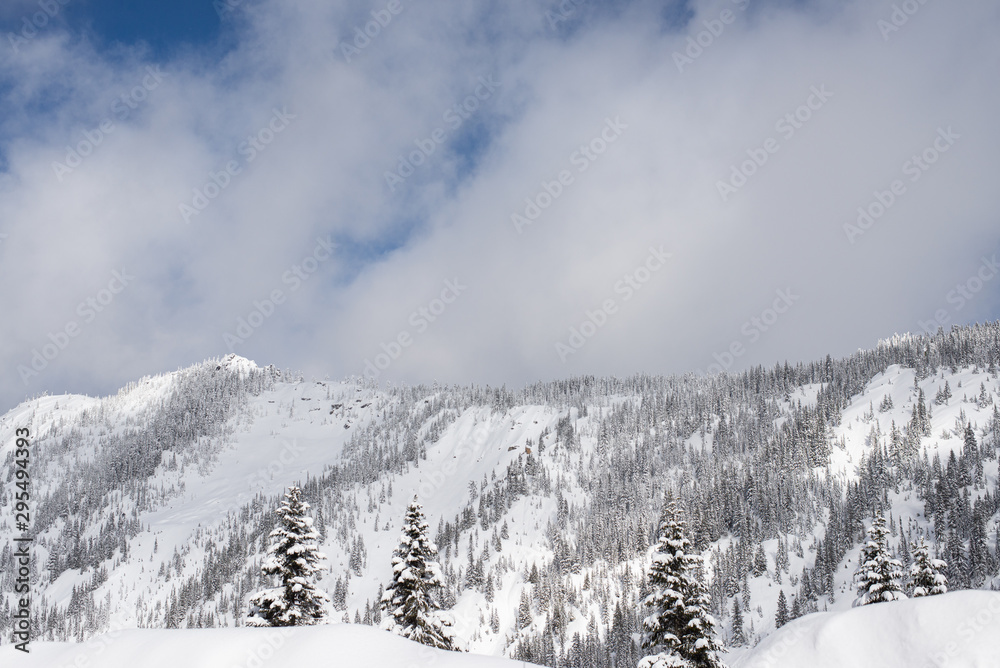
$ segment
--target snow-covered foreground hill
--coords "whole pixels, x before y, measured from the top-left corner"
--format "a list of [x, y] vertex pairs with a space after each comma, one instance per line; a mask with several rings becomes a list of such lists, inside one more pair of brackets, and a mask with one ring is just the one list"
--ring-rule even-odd
[[[66, 666], [88, 666], [92, 668], [269, 668], [383, 668], [400, 665], [409, 668], [525, 668], [533, 664], [479, 655], [434, 650], [370, 627], [350, 624], [286, 629], [247, 629], [127, 630], [101, 635], [85, 643], [35, 643], [29, 656], [8, 646], [0, 647], [0, 665], [11, 668], [54, 668]], [[1000, 593], [965, 590], [933, 597], [867, 606], [842, 612], [814, 613], [794, 621], [765, 639], [755, 648], [729, 659], [730, 668], [994, 668], [1000, 665]]]
[[731, 668], [993, 668], [1000, 666], [1000, 594], [994, 592], [964, 591], [938, 596], [865, 606], [844, 612], [814, 613], [790, 623], [738, 658], [730, 660]]
[[101, 635], [85, 643], [34, 643], [29, 654], [17, 651], [11, 646], [0, 647], [0, 666], [7, 668], [56, 668], [75, 666], [94, 668], [304, 668], [522, 668], [530, 664], [492, 657], [429, 648], [380, 630], [360, 625], [338, 624], [324, 626], [275, 629], [253, 629], [128, 630]]

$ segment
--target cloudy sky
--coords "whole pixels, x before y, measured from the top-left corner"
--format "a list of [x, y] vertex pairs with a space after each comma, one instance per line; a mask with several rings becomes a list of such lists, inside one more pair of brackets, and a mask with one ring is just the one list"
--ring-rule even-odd
[[0, 7], [0, 362], [4, 408], [41, 392], [109, 393], [130, 380], [231, 352], [320, 378], [367, 374], [383, 382], [523, 383], [586, 374], [705, 372], [847, 354], [894, 333], [1000, 317], [997, 166], [1000, 144], [1000, 6], [992, 0], [935, 1], [611, 0], [186, 0], [182, 1], [6, 0]]

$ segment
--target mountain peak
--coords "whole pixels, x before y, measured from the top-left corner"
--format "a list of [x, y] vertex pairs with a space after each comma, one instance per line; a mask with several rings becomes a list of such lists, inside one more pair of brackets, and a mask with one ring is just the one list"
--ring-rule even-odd
[[236, 371], [242, 374], [261, 369], [254, 361], [253, 361], [234, 353], [230, 353], [217, 361], [216, 369], [220, 370], [224, 368], [228, 370]]

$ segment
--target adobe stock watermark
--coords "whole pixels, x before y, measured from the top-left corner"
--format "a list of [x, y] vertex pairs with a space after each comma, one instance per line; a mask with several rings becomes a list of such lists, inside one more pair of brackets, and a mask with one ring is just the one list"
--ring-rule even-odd
[[[439, 295], [410, 314], [407, 321], [417, 335], [424, 333], [459, 297], [469, 287], [460, 282], [459, 277], [442, 282], [444, 286]], [[404, 328], [392, 339], [387, 343], [381, 341], [380, 345], [382, 352], [375, 355], [373, 360], [366, 358], [363, 375], [370, 379], [376, 379], [396, 360], [400, 358], [404, 351], [414, 343], [414, 335], [409, 328]]]
[[275, 314], [277, 308], [287, 300], [288, 294], [295, 292], [318, 271], [320, 265], [331, 258], [337, 246], [328, 235], [326, 238], [317, 238], [315, 247], [311, 253], [282, 273], [281, 278], [282, 284], [288, 286], [288, 293], [279, 288], [272, 289], [265, 298], [253, 301], [253, 307], [246, 316], [240, 316], [233, 332], [223, 333], [223, 340], [230, 352], [234, 351], [236, 345], [243, 343], [271, 317]]
[[787, 664], [781, 658], [799, 644], [803, 638], [810, 634], [814, 627], [818, 624], [818, 620], [803, 619], [794, 621], [794, 628], [783, 631], [779, 639], [761, 656], [755, 656], [753, 663], [749, 664], [746, 668], [776, 668]]
[[292, 466], [305, 450], [298, 444], [295, 438], [288, 440], [284, 440], [279, 454], [268, 462], [266, 466], [247, 476], [247, 484], [254, 493], [262, 488], [277, 476], [287, 473], [287, 469]]
[[261, 628], [262, 639], [254, 649], [245, 649], [245, 657], [240, 666], [244, 668], [263, 668], [275, 654], [281, 648], [294, 632], [290, 627], [267, 627], [266, 631]]
[[892, 11], [889, 16], [888, 20], [884, 19], [879, 19], [876, 24], [882, 36], [884, 41], [888, 41], [891, 34], [897, 32], [910, 21], [929, 0], [904, 0], [902, 3], [892, 5]]
[[124, 614], [117, 612], [110, 617], [107, 631], [97, 636], [80, 645], [80, 649], [75, 653], [73, 662], [64, 664], [58, 668], [90, 668], [98, 664], [92, 662], [117, 640], [123, 631], [135, 628], [134, 624], [130, 625]]
[[[480, 453], [488, 440], [491, 432], [486, 422], [482, 422], [476, 426], [470, 439], [465, 438], [455, 439], [455, 449], [445, 455], [445, 459], [439, 468], [429, 472], [425, 472], [425, 465], [420, 468], [421, 481], [418, 487], [417, 493], [422, 502], [426, 502], [440, 492], [458, 471], [459, 463], [471, 459]], [[449, 459], [448, 454], [452, 454]]]
[[[575, 175], [568, 169], [563, 169], [550, 181], [543, 180], [540, 184], [540, 188], [534, 196], [525, 199], [525, 207], [521, 213], [515, 212], [509, 217], [518, 234], [522, 233], [524, 227], [533, 224], [541, 215], [542, 211], [549, 208], [564, 192], [566, 188], [575, 182]], [[607, 118], [599, 134], [587, 143], [582, 145], [569, 156], [568, 160], [578, 174], [586, 171], [622, 134], [628, 125], [620, 121], [620, 116], [616, 116], [614, 120]]]
[[[970, 665], [964, 661], [960, 664], [954, 661], [962, 652], [962, 646], [968, 646], [981, 636], [987, 638], [993, 638], [994, 648], [996, 639], [1000, 633], [1000, 596], [993, 592], [983, 592], [990, 594], [990, 601], [968, 616], [955, 627], [954, 631], [950, 634], [952, 638], [941, 650], [930, 656], [927, 664], [928, 668], [940, 668], [965, 666]], [[994, 651], [992, 660], [996, 661], [996, 655]]]
[[52, 166], [55, 175], [60, 183], [70, 174], [83, 163], [84, 159], [93, 154], [109, 135], [115, 131], [117, 122], [122, 122], [148, 98], [150, 93], [159, 87], [165, 75], [157, 66], [146, 66], [146, 74], [139, 84], [117, 98], [110, 105], [111, 115], [102, 120], [96, 127], [82, 131], [83, 139], [74, 145], [67, 145], [64, 162], [53, 161]]
[[213, 0], [213, 7], [220, 19], [225, 19], [227, 15], [231, 13], [244, 4], [245, 0]]
[[288, 478], [292, 473], [291, 468], [306, 450], [298, 444], [296, 439], [283, 439], [280, 452], [264, 466], [246, 476], [246, 489], [237, 493], [235, 499], [231, 500], [225, 512], [235, 512], [239, 515], [239, 510], [244, 506], [253, 502], [254, 498], [265, 491], [268, 485], [276, 478]]
[[416, 168], [426, 163], [429, 158], [447, 139], [450, 133], [456, 132], [480, 107], [482, 103], [490, 99], [502, 84], [490, 75], [486, 77], [478, 77], [478, 84], [470, 95], [445, 110], [441, 116], [447, 128], [437, 127], [426, 138], [413, 140], [416, 148], [405, 156], [399, 155], [396, 170], [383, 172], [387, 187], [392, 192], [417, 170]]
[[72, 340], [80, 335], [83, 330], [82, 326], [92, 323], [115, 299], [136, 278], [123, 270], [113, 270], [111, 280], [94, 295], [85, 299], [79, 303], [75, 311], [82, 321], [70, 320], [54, 333], [50, 332], [47, 335], [48, 341], [39, 348], [32, 348], [29, 364], [17, 365], [17, 371], [23, 383], [27, 385], [30, 379], [36, 377], [69, 346]]
[[39, 0], [38, 5], [41, 10], [22, 17], [22, 26], [18, 33], [8, 32], [8, 40], [15, 54], [19, 53], [22, 46], [26, 46], [30, 40], [34, 39], [61, 11], [64, 6], [69, 4], [71, 0]]
[[[901, 179], [894, 179], [885, 190], [874, 190], [873, 199], [867, 205], [859, 206], [857, 210], [857, 217], [855, 223], [844, 223], [843, 228], [848, 241], [852, 245], [876, 223], [907, 191], [906, 183]], [[949, 125], [947, 129], [938, 127], [936, 139], [918, 154], [915, 154], [901, 166], [902, 175], [909, 177], [911, 183], [917, 182], [955, 143], [962, 136], [954, 132]]]
[[755, 343], [761, 338], [762, 334], [770, 330], [783, 314], [787, 313], [800, 296], [793, 294], [791, 288], [775, 290], [776, 296], [771, 305], [744, 323], [739, 330], [744, 339], [736, 339], [722, 352], [713, 353], [713, 358], [715, 362], [709, 365], [706, 371], [697, 370], [697, 375], [712, 375], [722, 373], [729, 370], [738, 358], [747, 353], [747, 346]]
[[995, 252], [991, 258], [983, 257], [977, 270], [966, 280], [958, 284], [946, 294], [945, 301], [952, 307], [937, 309], [931, 319], [918, 321], [920, 328], [929, 334], [936, 334], [939, 327], [943, 327], [950, 323], [953, 315], [959, 312], [983, 290], [987, 283], [993, 280], [1000, 271], [1000, 263]]
[[554, 344], [556, 353], [564, 364], [570, 356], [575, 354], [606, 325], [612, 316], [618, 313], [621, 305], [630, 301], [651, 279], [653, 275], [661, 269], [672, 255], [661, 247], [649, 247], [646, 259], [634, 269], [626, 274], [613, 285], [614, 295], [621, 295], [620, 303], [615, 297], [606, 298], [594, 309], [585, 311], [585, 319], [577, 326], [569, 327], [569, 336], [566, 342], [558, 341]]
[[340, 42], [340, 49], [345, 61], [349, 64], [381, 34], [382, 30], [386, 28], [405, 8], [400, 0], [389, 0], [384, 9], [375, 9], [370, 12], [372, 19], [364, 24], [363, 28], [356, 26], [353, 32], [354, 37], [351, 43], [345, 42]]
[[[768, 161], [770, 157], [781, 149], [781, 143], [773, 137], [768, 137], [761, 146], [747, 149], [746, 154], [750, 157], [738, 165], [731, 165], [731, 174], [727, 181], [717, 180], [716, 187], [723, 202], [727, 202], [730, 196], [739, 191]], [[775, 122], [774, 127], [784, 140], [789, 140], [813, 118], [813, 114], [820, 109], [834, 94], [827, 90], [825, 84], [810, 87], [810, 93], [802, 104], [781, 117]]]
[[[690, 66], [710, 48], [725, 31], [726, 27], [735, 23], [736, 15], [731, 9], [723, 9], [716, 18], [703, 20], [704, 29], [687, 37], [687, 45], [683, 52], [675, 51], [671, 54], [680, 74], [684, 72], [685, 67]], [[732, 0], [739, 11], [745, 11], [750, 4], [750, 0]]]
[[256, 132], [247, 136], [237, 147], [237, 153], [242, 158], [228, 161], [225, 166], [217, 171], [209, 171], [209, 178], [202, 186], [194, 188], [190, 204], [181, 201], [177, 206], [184, 223], [190, 223], [192, 217], [200, 214], [232, 184], [234, 178], [243, 172], [245, 167], [251, 164], [297, 117], [283, 108], [279, 110], [275, 108], [269, 121]]
[[556, 30], [559, 24], [567, 22], [576, 14], [578, 7], [582, 5], [587, 0], [561, 0], [554, 10], [546, 10], [545, 17], [551, 30]]

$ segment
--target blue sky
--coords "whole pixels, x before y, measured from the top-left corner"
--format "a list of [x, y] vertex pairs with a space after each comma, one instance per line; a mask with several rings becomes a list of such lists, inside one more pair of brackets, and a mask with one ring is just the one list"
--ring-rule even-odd
[[1000, 8], [985, 0], [925, 4], [907, 15], [894, 14], [893, 2], [703, 0], [684, 3], [534, 0], [482, 3], [401, 0], [394, 15], [383, 0], [243, 0], [221, 19], [210, 1], [115, 3], [93, 0], [9, 0], [0, 12], [0, 309], [0, 365], [5, 373], [0, 402], [7, 407], [40, 392], [110, 393], [130, 380], [231, 352], [319, 377], [514, 385], [581, 374], [684, 373], [844, 355], [895, 333], [1000, 317], [995, 157], [1000, 151], [1000, 90], [994, 85]]
[[[103, 49], [112, 50], [119, 45], [146, 44], [156, 59], [171, 58], [179, 49], [216, 48], [223, 31], [223, 19], [231, 19], [256, 0], [178, 0], [169, 3], [153, 0], [55, 0], [56, 4], [12, 0], [12, 5], [0, 15], [0, 27], [6, 32], [22, 29], [25, 16], [30, 19], [50, 6], [51, 23], [42, 27], [57, 26], [75, 36], [88, 38]], [[560, 3], [552, 3], [552, 24], [557, 32], [564, 36], [572, 35], [592, 22], [613, 19], [630, 3], [622, 0], [567, 0], [566, 9], [560, 9]], [[665, 26], [682, 28], [693, 15], [688, 3], [683, 0], [661, 3], [660, 19]]]
[[157, 58], [168, 56], [178, 47], [199, 46], [210, 44], [218, 39], [220, 31], [220, 16], [208, 1], [200, 0], [176, 0], [172, 2], [157, 2], [153, 0], [133, 0], [128, 2], [107, 0], [91, 0], [67, 7], [67, 21], [72, 25], [85, 26], [88, 31], [106, 44], [122, 43], [131, 44], [141, 41], [149, 44]]
[[[47, 13], [54, 14], [49, 25], [42, 25], [41, 31], [54, 27], [68, 31], [72, 36], [89, 38], [106, 50], [113, 49], [117, 45], [134, 45], [140, 42], [147, 44], [155, 58], [171, 57], [179, 48], [200, 47], [213, 44], [219, 38], [221, 26], [220, 16], [209, 0], [177, 0], [173, 2], [158, 2], [154, 0], [68, 0], [64, 3], [56, 0], [56, 4], [16, 3], [2, 15], [4, 33], [22, 28], [25, 16], [32, 20], [47, 7], [51, 7]], [[35, 25], [44, 23], [40, 17]]]

